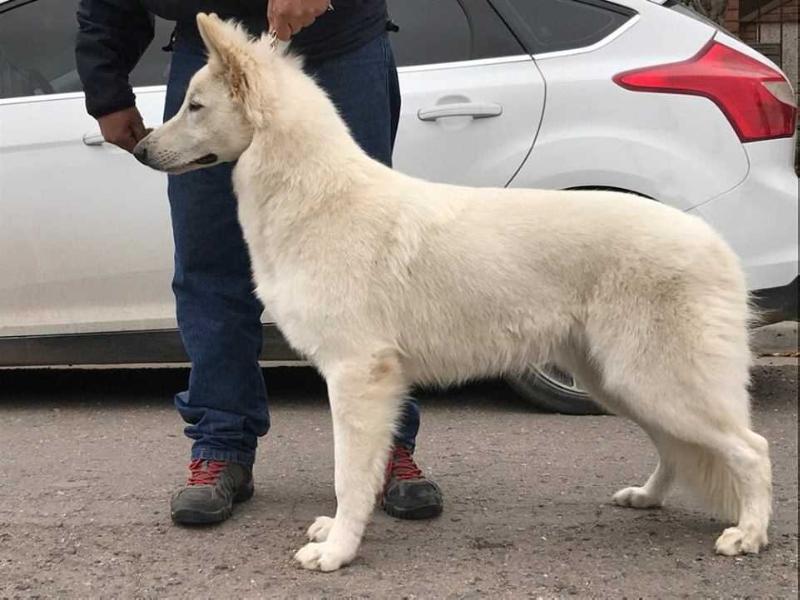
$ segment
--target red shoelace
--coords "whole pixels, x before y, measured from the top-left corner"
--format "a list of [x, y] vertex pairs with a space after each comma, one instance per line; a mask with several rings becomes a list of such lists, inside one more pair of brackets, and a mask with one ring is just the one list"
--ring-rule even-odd
[[187, 483], [188, 486], [203, 485], [215, 485], [221, 472], [226, 468], [227, 464], [225, 461], [210, 460], [204, 459], [191, 460], [189, 467], [191, 473]]
[[417, 479], [423, 478], [423, 473], [415, 463], [411, 453], [407, 448], [401, 445], [397, 445], [392, 450], [387, 466], [386, 477], [387, 481], [392, 478], [404, 480]]

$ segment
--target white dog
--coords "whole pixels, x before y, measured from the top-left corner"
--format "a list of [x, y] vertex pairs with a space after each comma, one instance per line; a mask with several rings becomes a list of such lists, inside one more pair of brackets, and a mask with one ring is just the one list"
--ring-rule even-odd
[[240, 219], [251, 257], [256, 291], [293, 347], [312, 361], [327, 380], [334, 423], [336, 518], [319, 517], [307, 531], [311, 541], [294, 555], [305, 568], [331, 571], [353, 561], [382, 483], [393, 430], [404, 395], [416, 383], [448, 384], [474, 378], [524, 372], [533, 365], [552, 362], [573, 373], [598, 402], [640, 424], [660, 452], [658, 467], [643, 486], [623, 488], [612, 497], [619, 506], [659, 507], [676, 479], [685, 482], [718, 513], [736, 523], [716, 539], [716, 552], [728, 555], [757, 552], [766, 545], [771, 505], [771, 471], [767, 441], [750, 429], [748, 385], [748, 299], [742, 269], [729, 247], [703, 221], [655, 202], [618, 193], [465, 188], [431, 183], [406, 176], [369, 159], [353, 140], [327, 95], [302, 71], [300, 60], [271, 51], [268, 39], [250, 40], [239, 27], [200, 13], [197, 23], [209, 53], [208, 64], [193, 77], [179, 114], [142, 140], [135, 153], [152, 168], [175, 173], [238, 159], [233, 176]]

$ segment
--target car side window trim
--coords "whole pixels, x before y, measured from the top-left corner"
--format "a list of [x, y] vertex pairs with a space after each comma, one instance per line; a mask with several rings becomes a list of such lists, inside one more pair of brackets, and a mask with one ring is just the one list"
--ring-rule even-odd
[[28, 4], [35, 2], [37, 0], [0, 0], [0, 14], [7, 12]]
[[607, 45], [624, 34], [640, 20], [640, 15], [636, 14], [618, 28], [605, 37], [593, 44], [573, 49], [537, 53], [531, 55], [536, 61], [591, 52], [592, 52]]
[[444, 69], [453, 69], [495, 65], [522, 62], [531, 62], [533, 57], [528, 54], [520, 54], [519, 55], [491, 58], [477, 59], [458, 61], [403, 66], [398, 68], [398, 73], [441, 70]]
[[639, 15], [634, 9], [604, 0], [572, 0], [575, 4], [595, 7], [628, 18], [618, 26], [618, 27], [602, 38], [590, 44], [557, 50], [550, 50], [537, 48], [537, 41], [526, 33], [526, 26], [522, 16], [518, 12], [512, 0], [486, 0], [498, 16], [513, 33], [529, 53], [535, 58], [549, 58], [593, 51], [609, 43], [626, 31], [640, 19]]

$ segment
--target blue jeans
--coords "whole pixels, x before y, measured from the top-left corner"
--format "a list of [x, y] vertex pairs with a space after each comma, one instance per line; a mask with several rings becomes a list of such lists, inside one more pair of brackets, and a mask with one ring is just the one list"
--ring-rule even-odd
[[[176, 395], [175, 404], [186, 424], [185, 434], [193, 440], [192, 458], [224, 460], [250, 466], [254, 461], [258, 437], [266, 434], [270, 425], [265, 385], [258, 360], [262, 345], [261, 302], [254, 296], [249, 257], [237, 216], [237, 209], [231, 182], [232, 164], [227, 164], [170, 177], [168, 189], [175, 246], [175, 270], [173, 289], [177, 304], [177, 319], [182, 339], [192, 365], [188, 390]], [[400, 97], [396, 69], [389, 42], [384, 35], [345, 55], [306, 65], [308, 70], [334, 101], [356, 140], [372, 157], [390, 166], [399, 115]], [[205, 64], [204, 48], [182, 42], [178, 38], [173, 55], [165, 105], [165, 121], [179, 110], [192, 75]], [[419, 425], [419, 412], [415, 403], [407, 402], [396, 440], [413, 448]]]

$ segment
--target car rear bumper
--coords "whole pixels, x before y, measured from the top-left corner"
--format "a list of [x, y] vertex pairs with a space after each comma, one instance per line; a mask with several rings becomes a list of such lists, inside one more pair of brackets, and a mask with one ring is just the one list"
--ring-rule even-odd
[[760, 312], [760, 319], [762, 324], [766, 324], [789, 320], [798, 320], [798, 289], [799, 281], [797, 276], [792, 282], [784, 286], [754, 291], [753, 296], [755, 304]]
[[745, 144], [750, 164], [748, 176], [736, 187], [692, 209], [689, 213], [699, 215], [723, 236], [740, 258], [747, 276], [749, 290], [764, 290], [790, 287], [798, 275], [798, 179], [793, 167], [794, 138], [786, 138]]

